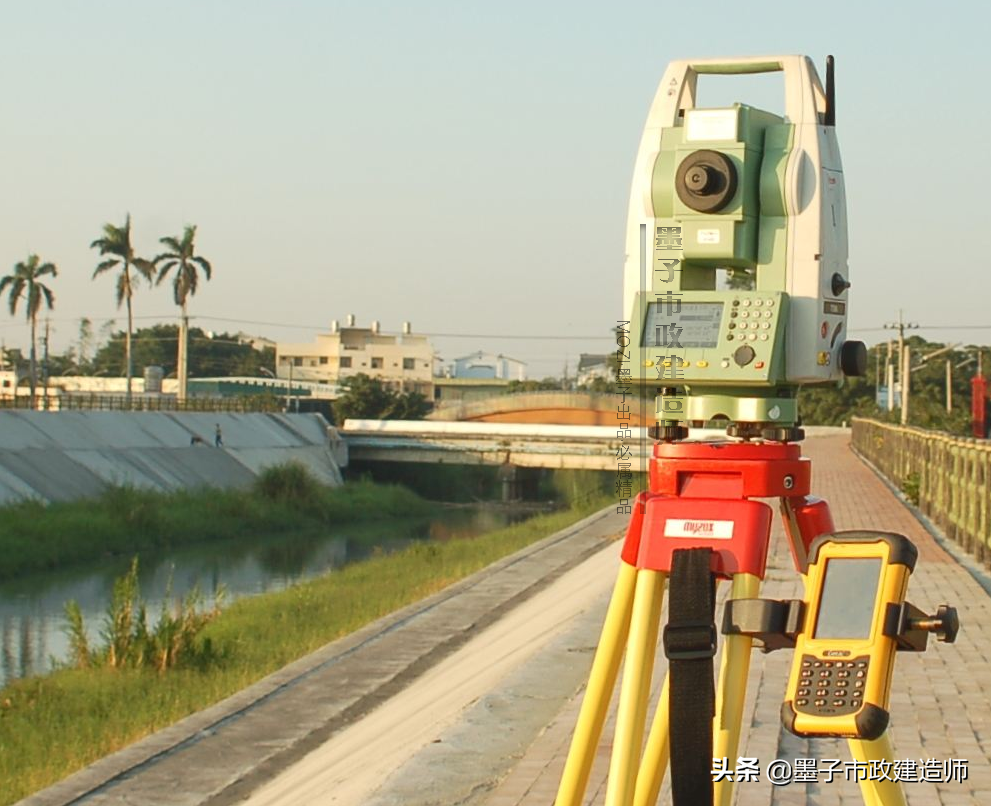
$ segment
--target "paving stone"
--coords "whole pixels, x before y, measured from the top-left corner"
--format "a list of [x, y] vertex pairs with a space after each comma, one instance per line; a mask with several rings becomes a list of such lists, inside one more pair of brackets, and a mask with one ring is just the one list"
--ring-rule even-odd
[[[910, 582], [908, 600], [929, 613], [944, 601], [958, 607], [962, 628], [955, 646], [932, 641], [926, 654], [899, 654], [890, 706], [895, 759], [967, 758], [970, 776], [962, 783], [907, 783], [903, 786], [910, 806], [949, 806], [991, 803], [989, 751], [991, 747], [991, 601], [991, 578], [970, 562], [961, 562], [932, 536], [881, 479], [852, 453], [846, 436], [830, 436], [808, 439], [803, 449], [813, 460], [813, 493], [828, 500], [837, 529], [874, 529], [904, 533], [919, 549], [919, 562]], [[845, 740], [801, 740], [780, 727], [779, 710], [792, 657], [785, 651], [752, 658], [739, 755], [760, 758], [762, 767], [775, 758], [851, 759]], [[736, 806], [815, 804], [838, 806], [863, 802], [858, 784], [840, 774], [833, 783], [796, 783], [775, 788], [763, 776], [761, 782], [738, 784], [734, 800]], [[800, 578], [794, 572], [780, 525], [775, 525], [762, 597], [802, 598]], [[518, 766], [488, 797], [481, 795], [475, 803], [520, 806], [545, 806], [554, 800], [557, 782], [542, 779], [515, 800], [503, 796], [510, 788], [517, 792], [524, 767]], [[577, 697], [550, 723], [528, 752], [567, 754], [567, 737], [576, 720], [579, 702]], [[584, 804], [598, 806], [605, 801], [604, 771], [609, 762], [601, 747]], [[657, 675], [663, 674], [664, 658], [658, 659]], [[665, 785], [660, 802], [667, 803]]]

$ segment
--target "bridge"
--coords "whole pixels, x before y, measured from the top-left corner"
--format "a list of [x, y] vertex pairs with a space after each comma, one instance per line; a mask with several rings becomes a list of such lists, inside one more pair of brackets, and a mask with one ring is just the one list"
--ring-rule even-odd
[[339, 432], [347, 445], [348, 461], [371, 461], [489, 465], [600, 470], [616, 469], [618, 457], [624, 450], [636, 460], [647, 455], [648, 443], [641, 428], [627, 430], [628, 437], [620, 439], [618, 426], [593, 425], [589, 426], [507, 423], [414, 421], [346, 420]]
[[[638, 468], [650, 457], [653, 444], [642, 427], [623, 428], [619, 425], [571, 425], [528, 423], [361, 420], [346, 420], [338, 433], [347, 447], [348, 461], [406, 462], [436, 464], [494, 465], [559, 469], [616, 470], [618, 461], [630, 462]], [[725, 429], [690, 429], [690, 439], [725, 439]], [[812, 427], [805, 430], [811, 436], [846, 430], [832, 427]]]
[[[301, 804], [545, 806], [553, 800], [618, 561], [618, 542], [627, 519], [610, 508], [424, 600], [323, 648], [218, 705], [131, 746], [25, 801], [23, 806], [66, 806], [70, 803], [247, 804], [251, 806], [295, 806]], [[959, 608], [962, 629], [955, 645], [935, 644], [924, 654], [898, 653], [891, 704], [893, 738], [910, 806], [958, 806], [991, 803], [991, 573], [961, 546], [991, 545], [986, 506], [971, 506], [954, 488], [969, 485], [986, 500], [991, 492], [991, 446], [905, 429], [857, 421], [853, 433], [836, 431], [809, 437], [803, 449], [814, 461], [813, 491], [831, 501], [836, 527], [892, 530], [907, 535], [921, 551], [910, 585], [909, 600], [929, 613], [944, 601]], [[799, 739], [780, 727], [779, 710], [791, 662], [790, 651], [753, 655], [739, 756], [759, 760], [758, 780], [737, 784], [736, 806], [812, 803], [833, 806], [862, 802], [845, 741]], [[780, 599], [801, 598], [802, 591], [780, 525], [775, 525], [762, 596]], [[586, 804], [603, 804], [607, 747], [594, 765]], [[806, 772], [786, 785], [773, 785], [764, 770], [777, 759]], [[908, 489], [929, 515], [928, 519], [861, 456], [886, 469], [897, 486], [918, 477]], [[840, 768], [829, 781], [815, 765], [834, 759]], [[659, 652], [654, 678], [663, 678], [666, 660]]]
[[626, 419], [633, 427], [649, 425], [653, 422], [653, 401], [633, 400], [614, 394], [596, 394], [579, 392], [539, 391], [494, 396], [482, 399], [439, 403], [428, 416], [427, 420], [576, 425], [598, 425], [612, 427], [618, 421], [617, 410], [618, 406], [627, 406], [629, 415]]

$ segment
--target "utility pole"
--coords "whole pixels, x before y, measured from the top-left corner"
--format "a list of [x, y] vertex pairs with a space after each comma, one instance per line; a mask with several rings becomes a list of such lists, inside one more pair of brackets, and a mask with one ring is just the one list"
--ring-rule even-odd
[[48, 370], [49, 366], [49, 352], [50, 330], [50, 318], [46, 315], [45, 326], [44, 348], [43, 359], [43, 367], [42, 374], [44, 387], [43, 388], [44, 409], [47, 411], [49, 407], [48, 392], [48, 388], [49, 374]]
[[894, 368], [892, 362], [892, 340], [889, 338], [887, 342], [887, 353], [885, 367], [885, 380], [887, 391], [886, 407], [889, 412], [893, 411], [894, 407]]
[[948, 414], [952, 412], [952, 359], [947, 359], [945, 364], [946, 370], [946, 410]]
[[[907, 351], [905, 345], [904, 334], [905, 330], [916, 329], [920, 326], [916, 323], [906, 323], [903, 318], [903, 312], [900, 308], [898, 321], [884, 324], [884, 328], [898, 331], [900, 365], [899, 372], [899, 384], [902, 396], [901, 417], [901, 424], [907, 424], [908, 412], [908, 392], [910, 368], [907, 358]], [[889, 404], [889, 411], [893, 407]]]
[[879, 344], [875, 348], [875, 404], [878, 405], [881, 378], [880, 361], [881, 349]]
[[179, 339], [178, 344], [177, 374], [178, 384], [177, 400], [181, 407], [187, 400], [188, 377], [188, 317], [185, 310], [185, 305], [183, 305], [178, 335]]
[[910, 348], [907, 344], [902, 346], [901, 393], [901, 416], [900, 421], [903, 426], [908, 424], [909, 412], [909, 405], [911, 374], [910, 357]]

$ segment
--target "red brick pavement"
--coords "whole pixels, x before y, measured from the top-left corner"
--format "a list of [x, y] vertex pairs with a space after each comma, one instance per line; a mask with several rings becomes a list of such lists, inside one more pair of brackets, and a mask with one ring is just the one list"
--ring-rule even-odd
[[[965, 782], [904, 784], [909, 806], [991, 804], [991, 598], [968, 571], [947, 553], [878, 477], [851, 452], [846, 436], [810, 438], [803, 449], [813, 460], [813, 491], [829, 501], [837, 529], [868, 528], [899, 532], [910, 538], [920, 550], [919, 562], [909, 585], [909, 601], [930, 612], [945, 601], [958, 607], [963, 628], [954, 646], [932, 642], [926, 654], [899, 653], [891, 702], [891, 726], [896, 759], [967, 759], [969, 776]], [[850, 759], [844, 740], [801, 740], [780, 727], [779, 710], [793, 653], [783, 651], [765, 655], [753, 652], [740, 755], [759, 759], [763, 770], [772, 759]], [[581, 698], [577, 695], [545, 730], [487, 801], [487, 806], [547, 806], [553, 802]], [[760, 782], [738, 784], [736, 794], [737, 806], [862, 803], [858, 786], [852, 781], [793, 783], [775, 788], [762, 772]], [[762, 596], [773, 598], [801, 598], [800, 579], [793, 569], [780, 525], [776, 523]], [[599, 748], [585, 803], [603, 804], [612, 728], [610, 720]], [[666, 664], [660, 652], [655, 671], [655, 699]], [[668, 801], [666, 785], [660, 802]]]

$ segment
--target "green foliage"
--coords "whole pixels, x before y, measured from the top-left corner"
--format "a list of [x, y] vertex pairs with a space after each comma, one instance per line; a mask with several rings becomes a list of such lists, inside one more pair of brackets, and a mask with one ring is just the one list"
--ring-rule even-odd
[[212, 266], [205, 258], [195, 255], [195, 246], [194, 242], [197, 226], [187, 224], [181, 237], [168, 236], [159, 239], [168, 250], [156, 256], [152, 261], [158, 272], [156, 284], [161, 284], [174, 269], [173, 284], [173, 295], [175, 303], [184, 310], [189, 296], [195, 295], [198, 287], [200, 271], [208, 282], [212, 275]]
[[449, 502], [487, 501], [499, 498], [501, 490], [497, 467], [480, 465], [426, 464], [368, 462], [364, 463], [351, 461], [347, 471], [349, 478], [368, 478], [379, 484], [398, 484], [429, 500]]
[[205, 610], [199, 588], [194, 588], [170, 607], [172, 596], [172, 579], [167, 585], [161, 614], [153, 628], [148, 625], [148, 609], [141, 597], [138, 581], [138, 558], [134, 557], [127, 573], [115, 580], [101, 635], [105, 644], [99, 649], [90, 649], [82, 614], [78, 602], [70, 601], [65, 604], [66, 630], [70, 641], [70, 662], [77, 670], [103, 666], [110, 669], [153, 668], [160, 672], [174, 668], [181, 662], [198, 662], [201, 666], [212, 658], [213, 642], [197, 640], [203, 629], [220, 614], [220, 604], [223, 599], [223, 589], [218, 592], [212, 609]]
[[65, 606], [66, 625], [65, 630], [70, 643], [70, 663], [77, 668], [89, 668], [92, 658], [81, 608], [76, 600], [69, 600]]
[[154, 627], [149, 627], [146, 603], [141, 599], [138, 578], [138, 558], [134, 557], [127, 573], [115, 580], [101, 636], [105, 644], [96, 650], [90, 649], [80, 608], [77, 602], [71, 601], [65, 605], [66, 631], [70, 638], [71, 664], [79, 670], [102, 666], [113, 669], [136, 668], [152, 668], [160, 672], [176, 667], [181, 662], [198, 662], [200, 666], [212, 659], [212, 642], [197, 640], [203, 629], [219, 615], [224, 590], [219, 591], [210, 610], [204, 610], [202, 596], [197, 586], [172, 605], [172, 579], [168, 583], [160, 616]]
[[526, 392], [547, 391], [559, 391], [563, 389], [562, 379], [547, 377], [541, 380], [526, 380], [522, 381], [516, 380], [510, 381], [507, 387], [507, 393], [510, 394]]
[[311, 504], [319, 497], [319, 484], [307, 468], [297, 462], [289, 462], [284, 464], [265, 468], [255, 480], [254, 489], [260, 495], [272, 501], [284, 503]]
[[615, 393], [616, 389], [616, 383], [615, 379], [608, 379], [600, 377], [594, 377], [587, 383], [583, 384], [580, 388], [584, 391], [595, 394], [606, 394]]
[[[336, 488], [317, 484], [313, 498], [306, 507], [290, 500], [275, 500], [251, 490], [198, 489], [163, 493], [129, 487], [109, 487], [100, 497], [46, 505], [32, 499], [0, 507], [0, 579], [105, 557], [132, 556], [138, 552], [209, 541], [236, 539], [249, 532], [276, 535], [307, 535], [339, 523], [426, 514], [432, 506], [404, 488], [355, 481]], [[294, 472], [275, 470], [275, 475], [285, 478]]]
[[[240, 343], [235, 334], [221, 333], [209, 337], [201, 328], [190, 327], [189, 369], [190, 377], [259, 376], [259, 367], [274, 365], [274, 348], [268, 347], [258, 351], [249, 344]], [[162, 366], [166, 375], [176, 372], [178, 336], [179, 326], [159, 324], [137, 330], [131, 340], [135, 367]], [[98, 349], [91, 363], [95, 374], [120, 375], [125, 371], [125, 333], [117, 332], [112, 335], [109, 341]]]
[[564, 469], [554, 469], [547, 474], [546, 486], [550, 489], [555, 500], [564, 502], [569, 506], [580, 506], [591, 500], [600, 499], [612, 490], [616, 477], [616, 471], [595, 471]]
[[902, 491], [912, 504], [918, 506], [920, 499], [920, 492], [921, 478], [918, 472], [914, 472], [907, 475], [902, 481]]
[[11, 315], [16, 315], [19, 302], [23, 297], [25, 316], [28, 321], [35, 321], [43, 305], [50, 310], [54, 305], [54, 295], [41, 279], [46, 276], [57, 277], [57, 266], [50, 263], [41, 264], [38, 254], [30, 254], [26, 260], [15, 265], [13, 273], [0, 279], [0, 293], [8, 289], [8, 302]]
[[348, 419], [383, 419], [416, 420], [422, 419], [430, 410], [430, 403], [422, 394], [414, 392], [397, 392], [384, 385], [379, 379], [370, 377], [362, 372], [342, 381], [346, 391], [334, 402], [333, 407], [335, 421], [339, 424]]
[[38, 254], [31, 254], [26, 261], [17, 263], [12, 274], [0, 278], [0, 295], [9, 288], [8, 302], [11, 315], [16, 315], [19, 302], [23, 298], [25, 302], [24, 308], [26, 319], [31, 323], [30, 346], [30, 385], [32, 402], [35, 397], [35, 388], [37, 384], [36, 338], [37, 318], [43, 304], [50, 310], [54, 307], [54, 296], [51, 290], [41, 279], [46, 276], [57, 277], [57, 267], [51, 263], [41, 264]]
[[103, 237], [94, 240], [90, 247], [98, 250], [100, 256], [106, 258], [94, 268], [93, 278], [105, 272], [115, 269], [120, 271], [115, 284], [116, 301], [118, 308], [126, 301], [128, 308], [130, 321], [130, 306], [134, 291], [132, 268], [141, 277], [151, 282], [155, 275], [155, 268], [151, 262], [136, 255], [131, 240], [131, 218], [128, 212], [124, 225], [119, 227], [111, 223], [103, 224]]
[[[113, 587], [111, 600], [106, 617], [105, 626], [102, 636], [107, 644], [107, 665], [113, 668], [124, 666], [130, 655], [135, 636], [134, 629], [136, 615], [135, 611], [139, 606], [137, 573], [138, 561], [135, 557], [127, 574], [115, 580]], [[144, 610], [142, 606], [140, 622], [144, 622]]]
[[610, 502], [601, 498], [577, 509], [537, 517], [483, 536], [432, 543], [416, 543], [402, 551], [357, 563], [286, 590], [238, 600], [201, 630], [203, 646], [210, 645], [216, 663], [179, 665], [163, 676], [153, 665], [142, 667], [66, 669], [45, 677], [17, 680], [0, 691], [0, 806], [5, 806], [146, 735], [221, 700], [317, 648], [399, 608], [431, 594], [513, 552], [563, 528]]
[[[919, 365], [924, 356], [943, 348], [944, 344], [928, 342], [918, 336], [905, 340], [911, 350], [913, 369], [911, 374], [909, 425], [960, 435], [970, 436], [970, 378], [974, 373], [975, 363], [952, 371], [952, 389], [953, 413], [946, 413], [946, 397], [945, 362], [948, 357], [954, 366], [974, 355], [978, 348], [972, 346], [958, 349]], [[884, 384], [887, 344], [879, 344], [869, 350], [867, 377], [846, 379], [842, 386], [807, 386], [799, 391], [799, 410], [805, 425], [839, 425], [857, 416], [872, 417], [883, 421], [900, 422], [900, 410], [896, 407], [891, 413], [875, 404], [875, 384], [878, 377]], [[891, 360], [897, 365], [897, 350]]]

